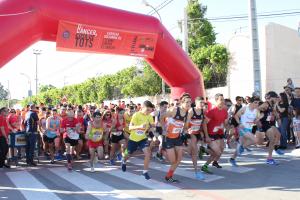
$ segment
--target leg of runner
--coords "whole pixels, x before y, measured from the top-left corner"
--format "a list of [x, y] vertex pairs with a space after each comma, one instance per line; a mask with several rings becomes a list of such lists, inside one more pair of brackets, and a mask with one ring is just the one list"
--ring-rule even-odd
[[58, 136], [54, 139], [55, 149], [56, 159], [59, 160], [61, 160], [61, 156], [60, 158], [59, 153], [61, 148], [61, 144], [60, 140], [61, 142], [60, 136]]
[[158, 151], [156, 155], [157, 158], [161, 161], [163, 161], [162, 151], [163, 147], [163, 136], [162, 135], [158, 135], [157, 140], [158, 138], [159, 144]]
[[116, 146], [119, 144], [117, 143], [112, 142], [111, 144], [110, 155], [110, 163], [111, 165], [115, 165], [115, 159], [114, 161], [115, 157], [115, 152]]
[[91, 148], [90, 146], [89, 150], [90, 156], [90, 160], [91, 172], [94, 172], [94, 166], [95, 152], [95, 148]]
[[54, 164], [54, 141], [50, 143], [49, 142], [49, 147], [50, 157], [51, 161], [49, 162], [52, 164]]
[[145, 155], [144, 162], [144, 166], [143, 175], [147, 181], [148, 180], [151, 179], [148, 172], [150, 160], [151, 158], [151, 152], [149, 147], [145, 147], [144, 149], [143, 147], [144, 157]]
[[97, 149], [97, 154], [98, 160], [102, 160], [104, 157], [104, 153], [103, 146], [98, 146]]
[[206, 173], [211, 174], [213, 173], [208, 169], [208, 165], [213, 161], [216, 160], [217, 156], [218, 158], [220, 154], [221, 156], [221, 150], [218, 143], [217, 144], [217, 140], [213, 140], [208, 146], [209, 151], [210, 155], [208, 158], [207, 162], [202, 166], [201, 170]]
[[269, 139], [268, 152], [267, 164], [273, 165], [277, 165], [279, 163], [275, 162], [275, 161], [272, 157], [272, 155], [274, 148], [276, 144], [276, 134], [278, 133], [274, 132], [274, 128], [272, 127], [267, 130], [266, 135], [268, 138]]
[[225, 144], [224, 139], [220, 139], [216, 140], [219, 147], [219, 151], [220, 150], [216, 156], [212, 164], [214, 166], [217, 168], [222, 168], [222, 166], [220, 166], [218, 162], [220, 158], [223, 153], [225, 146]]
[[72, 167], [71, 160], [72, 162], [71, 149], [72, 151], [70, 143], [65, 143], [66, 149], [66, 155], [68, 164], [67, 165], [68, 170], [72, 170]]
[[198, 170], [197, 157], [198, 157], [197, 153], [198, 155], [197, 141], [198, 143], [197, 137], [195, 135], [191, 134], [190, 137], [191, 137], [188, 142], [188, 143], [190, 147], [191, 152], [190, 152], [191, 154], [189, 155], [191, 155], [194, 168], [195, 172], [195, 178], [201, 180], [205, 179], [204, 178], [203, 174], [199, 171]]
[[167, 150], [168, 158], [171, 164], [171, 165], [167, 174], [165, 178], [166, 181], [175, 183], [180, 181], [173, 178], [174, 173], [176, 169], [180, 163], [182, 159], [183, 151], [183, 147], [181, 146], [175, 146], [175, 147], [168, 149]]
[[80, 157], [83, 145], [83, 140], [81, 139], [78, 140], [78, 145], [76, 147], [76, 157], [79, 161], [81, 159], [81, 155]]

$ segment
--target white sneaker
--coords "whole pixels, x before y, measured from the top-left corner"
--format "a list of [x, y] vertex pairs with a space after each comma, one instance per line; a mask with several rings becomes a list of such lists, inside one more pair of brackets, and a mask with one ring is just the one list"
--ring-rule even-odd
[[95, 172], [94, 167], [91, 167], [91, 172]]
[[109, 155], [107, 153], [105, 156], [105, 159], [109, 159]]

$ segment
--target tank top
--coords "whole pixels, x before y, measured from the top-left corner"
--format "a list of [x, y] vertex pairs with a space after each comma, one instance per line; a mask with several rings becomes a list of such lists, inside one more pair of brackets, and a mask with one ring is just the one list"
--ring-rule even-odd
[[275, 126], [275, 116], [273, 114], [273, 110], [270, 104], [267, 102], [268, 103], [268, 107], [267, 110], [262, 112], [264, 115], [262, 119], [261, 118], [261, 123], [263, 124], [267, 124], [271, 126]]
[[126, 123], [124, 118], [123, 116], [123, 121], [121, 124], [120, 121], [119, 117], [117, 114], [116, 119], [115, 130], [111, 132], [113, 133], [111, 134], [118, 136], [122, 135], [123, 131], [123, 130], [125, 127]]
[[103, 134], [104, 130], [103, 127], [98, 128], [94, 127], [93, 123], [92, 126], [92, 127], [90, 132], [88, 136], [89, 138], [92, 142], [98, 142], [102, 140], [103, 138]]
[[179, 136], [183, 131], [187, 116], [188, 112], [187, 111], [185, 116], [181, 116], [180, 113], [180, 109], [178, 106], [177, 110], [176, 115], [173, 117], [168, 118], [167, 120], [166, 127], [167, 125], [166, 131], [167, 129], [167, 137], [170, 138], [178, 138]]
[[198, 116], [194, 108], [192, 108], [193, 112], [193, 116], [191, 118], [189, 125], [190, 131], [191, 129], [191, 134], [200, 134], [201, 127], [203, 122], [204, 117], [204, 113], [202, 109], [201, 110], [200, 116], [199, 114]]
[[249, 107], [250, 106], [246, 106], [246, 107], [245, 111], [243, 115], [241, 115], [240, 123], [244, 126], [244, 128], [248, 129], [252, 129], [252, 128], [254, 124], [254, 122], [257, 116], [257, 110], [255, 109], [251, 111]]
[[54, 119], [54, 117], [49, 117], [51, 118], [48, 118], [50, 122], [49, 123], [49, 128], [54, 129], [57, 131], [53, 131], [47, 130], [47, 137], [52, 138], [54, 138], [57, 134], [59, 130], [60, 123], [60, 119], [58, 118]]

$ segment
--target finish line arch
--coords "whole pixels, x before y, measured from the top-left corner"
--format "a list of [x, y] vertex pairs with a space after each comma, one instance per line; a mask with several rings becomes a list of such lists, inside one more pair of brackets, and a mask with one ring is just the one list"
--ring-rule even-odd
[[[2, 0], [0, 4], [1, 13], [0, 18], [0, 68], [28, 47], [34, 43], [41, 40], [57, 42], [57, 49], [80, 51], [80, 47], [84, 51], [95, 52], [100, 49], [94, 49], [100, 46], [96, 41], [103, 41], [96, 37], [100, 34], [102, 38], [117, 37], [115, 32], [119, 32], [128, 37], [125, 41], [131, 42], [124, 46], [122, 42], [114, 46], [124, 47], [117, 50], [111, 47], [105, 46], [99, 52], [145, 57], [145, 59], [159, 75], [171, 88], [171, 94], [172, 98], [177, 98], [184, 92], [190, 93], [193, 97], [205, 95], [202, 74], [187, 55], [176, 42], [160, 21], [153, 17], [94, 4], [82, 1], [66, 0]], [[79, 44], [78, 48], [74, 46], [77, 36], [63, 28], [67, 25], [79, 27], [81, 25], [82, 31], [76, 29], [85, 41]], [[73, 36], [75, 40], [72, 44], [65, 41]], [[145, 38], [149, 38], [150, 46], [143, 44]], [[111, 32], [112, 36], [98, 33]], [[94, 30], [99, 31], [96, 35]], [[133, 36], [135, 42], [131, 41]]]

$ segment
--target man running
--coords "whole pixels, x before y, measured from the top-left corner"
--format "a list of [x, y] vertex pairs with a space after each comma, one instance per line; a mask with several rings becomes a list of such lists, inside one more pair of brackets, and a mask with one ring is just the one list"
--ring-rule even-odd
[[80, 125], [75, 117], [75, 115], [74, 111], [70, 108], [68, 108], [67, 115], [67, 117], [62, 120], [61, 127], [61, 132], [65, 134], [63, 134], [64, 141], [66, 148], [66, 155], [68, 164], [67, 165], [68, 170], [72, 170], [72, 159], [71, 152], [75, 150], [75, 149], [78, 144], [80, 128]]
[[183, 151], [183, 137], [186, 132], [188, 112], [191, 107], [192, 102], [191, 97], [188, 93], [184, 93], [180, 99], [181, 104], [177, 107], [173, 107], [171, 110], [167, 111], [165, 115], [161, 117], [166, 118], [166, 122], [164, 127], [166, 133], [165, 146], [167, 153], [167, 157], [171, 164], [171, 165], [167, 174], [165, 177], [165, 180], [172, 183], [180, 182], [178, 180], [173, 178], [174, 173], [176, 169], [180, 163], [182, 159]]
[[237, 167], [236, 160], [235, 160], [238, 154], [239, 156], [243, 151], [243, 149], [248, 147], [251, 145], [257, 144], [257, 140], [255, 136], [252, 132], [253, 127], [259, 119], [260, 114], [257, 108], [260, 101], [260, 99], [256, 97], [252, 97], [249, 101], [249, 104], [248, 104], [237, 112], [234, 117], [237, 124], [238, 124], [239, 128], [239, 143], [236, 150], [233, 155], [230, 159], [229, 161], [231, 165]]
[[153, 118], [150, 114], [155, 106], [149, 101], [145, 101], [142, 106], [141, 110], [134, 114], [132, 117], [129, 127], [130, 132], [131, 132], [129, 137], [127, 151], [129, 153], [124, 155], [122, 162], [122, 171], [125, 172], [126, 170], [126, 162], [128, 159], [130, 155], [131, 155], [138, 149], [142, 150], [144, 153], [145, 158], [144, 159], [144, 166], [143, 175], [148, 181], [150, 178], [148, 171], [151, 154], [147, 140], [147, 136], [148, 132], [154, 124], [154, 122]]
[[207, 173], [212, 174], [212, 172], [208, 169], [208, 165], [212, 162], [214, 167], [221, 168], [217, 161], [219, 160], [224, 150], [225, 145], [224, 142], [224, 128], [227, 124], [228, 115], [223, 94], [219, 93], [215, 95], [216, 106], [206, 113], [206, 120], [209, 138], [207, 140], [208, 144], [209, 143], [208, 147], [210, 154], [210, 156], [207, 161], [202, 167], [201, 170]]
[[268, 145], [268, 157], [266, 163], [270, 165], [276, 165], [278, 164], [272, 157], [273, 150], [275, 150], [277, 154], [282, 155], [284, 154], [279, 148], [280, 139], [281, 135], [279, 131], [276, 127], [276, 111], [274, 108], [275, 102], [277, 101], [278, 95], [273, 91], [269, 91], [265, 96], [266, 102], [263, 103], [259, 108], [262, 112], [262, 114], [260, 120], [262, 126], [262, 130], [265, 132], [269, 142]]
[[197, 145], [198, 141], [202, 140], [205, 138], [201, 136], [201, 131], [203, 130], [205, 134], [206, 138], [208, 138], [207, 127], [206, 123], [205, 125], [204, 105], [205, 102], [203, 97], [198, 97], [195, 99], [195, 103], [196, 107], [191, 108], [189, 112], [188, 119], [188, 128], [189, 126], [188, 133], [188, 143], [189, 151], [191, 155], [194, 167], [196, 180], [197, 179], [203, 180], [204, 178], [203, 174], [199, 171], [198, 170], [197, 159], [198, 155], [198, 149]]

